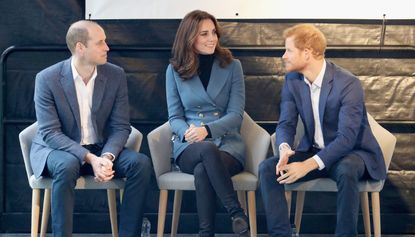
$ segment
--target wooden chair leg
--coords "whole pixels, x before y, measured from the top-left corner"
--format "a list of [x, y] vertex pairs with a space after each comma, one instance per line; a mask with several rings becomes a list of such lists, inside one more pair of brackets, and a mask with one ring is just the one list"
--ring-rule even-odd
[[39, 218], [40, 208], [40, 190], [38, 189], [33, 189], [32, 192], [32, 200], [31, 227], [31, 237], [37, 237], [38, 235]]
[[157, 230], [157, 237], [163, 237], [164, 233], [164, 229], [166, 213], [167, 203], [168, 194], [168, 190], [160, 190], [159, 203], [158, 221]]
[[242, 190], [238, 190], [237, 193], [238, 199], [240, 203], [240, 204], [243, 209], [245, 213], [245, 214], [249, 214], [248, 213], [246, 202], [246, 192]]
[[181, 206], [183, 190], [175, 190], [173, 208], [172, 224], [171, 229], [171, 237], [176, 237], [177, 233], [179, 220], [180, 216]]
[[368, 196], [368, 192], [361, 192], [360, 195], [361, 206], [365, 233], [365, 237], [371, 237], [371, 232], [369, 206]]
[[114, 237], [118, 237], [117, 217], [116, 198], [116, 193], [114, 189], [107, 189], [108, 207], [109, 205], [110, 219], [112, 232], [112, 236]]
[[374, 236], [376, 237], [380, 237], [381, 235], [381, 230], [380, 211], [380, 203], [379, 192], [373, 192], [371, 193], [372, 209], [373, 220], [374, 230]]
[[48, 220], [50, 213], [51, 195], [51, 190], [49, 189], [45, 189], [44, 195], [43, 206], [42, 216], [41, 225], [41, 229], [40, 236], [42, 237], [46, 237], [47, 228], [48, 224]]
[[119, 199], [121, 205], [123, 199], [124, 189], [121, 189], [119, 190], [120, 194], [120, 198]]
[[250, 231], [251, 237], [256, 237], [257, 235], [257, 229], [256, 210], [256, 202], [255, 191], [248, 191], [248, 210], [250, 226]]
[[305, 195], [305, 191], [297, 191], [296, 205], [295, 216], [295, 221], [294, 221], [296, 229], [296, 234], [299, 234], [300, 232], [301, 223], [303, 210], [304, 204]]
[[290, 191], [285, 191], [285, 195], [287, 203], [288, 211], [288, 218], [290, 218], [291, 203], [292, 201], [292, 192]]

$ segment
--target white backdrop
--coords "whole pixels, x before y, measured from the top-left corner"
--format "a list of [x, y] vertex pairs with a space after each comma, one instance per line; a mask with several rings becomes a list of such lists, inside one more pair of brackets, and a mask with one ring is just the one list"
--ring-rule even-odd
[[415, 1], [411, 0], [309, 0], [228, 0], [179, 0], [86, 0], [86, 6], [85, 19], [181, 19], [187, 13], [195, 9], [205, 10], [220, 19], [382, 19], [384, 14], [386, 14], [386, 19], [415, 19]]

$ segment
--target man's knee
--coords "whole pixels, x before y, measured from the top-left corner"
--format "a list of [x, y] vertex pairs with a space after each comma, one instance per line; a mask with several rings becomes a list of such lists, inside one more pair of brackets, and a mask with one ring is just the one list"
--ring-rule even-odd
[[357, 182], [363, 174], [365, 168], [363, 160], [358, 156], [356, 155], [351, 155], [346, 157], [339, 161], [339, 163], [336, 168], [336, 176], [339, 182], [340, 181], [348, 181]]
[[70, 153], [62, 151], [53, 151], [49, 156], [47, 162], [48, 170], [50, 175], [55, 179], [59, 179], [67, 181], [71, 181], [75, 180], [79, 177], [80, 173], [80, 163], [77, 157]]
[[259, 166], [259, 175], [262, 176], [269, 174], [275, 174], [275, 166], [277, 163], [276, 157], [271, 157], [261, 162]]

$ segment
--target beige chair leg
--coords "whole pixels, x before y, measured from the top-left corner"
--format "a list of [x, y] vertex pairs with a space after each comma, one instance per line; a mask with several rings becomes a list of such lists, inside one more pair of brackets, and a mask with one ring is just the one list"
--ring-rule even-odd
[[49, 215], [50, 215], [51, 194], [51, 190], [49, 189], [45, 189], [44, 196], [43, 205], [42, 218], [41, 225], [41, 229], [40, 236], [42, 237], [46, 237], [47, 228]]
[[238, 190], [237, 192], [238, 198], [239, 201], [241, 206], [245, 212], [245, 214], [249, 213], [247, 212], [246, 197], [246, 192], [242, 190]]
[[305, 191], [297, 191], [296, 206], [295, 215], [295, 219], [294, 221], [296, 229], [296, 234], [299, 234], [300, 232], [301, 223], [303, 210], [304, 204], [305, 195]]
[[33, 189], [32, 192], [32, 200], [31, 227], [31, 237], [37, 237], [38, 235], [39, 218], [40, 208], [40, 190], [38, 189]]
[[381, 235], [381, 230], [380, 211], [380, 203], [379, 192], [373, 192], [371, 193], [372, 207], [373, 222], [374, 228], [374, 237], [380, 237]]
[[248, 210], [250, 226], [250, 231], [251, 237], [256, 237], [257, 235], [257, 229], [256, 210], [256, 202], [255, 191], [248, 191]]
[[116, 198], [116, 193], [114, 189], [107, 189], [108, 207], [109, 205], [110, 219], [112, 232], [112, 236], [114, 237], [118, 237], [117, 217]]
[[160, 190], [159, 203], [158, 221], [157, 230], [157, 237], [163, 237], [164, 233], [164, 229], [166, 214], [167, 202], [168, 194], [168, 190]]
[[286, 191], [285, 194], [286, 199], [287, 203], [288, 211], [288, 218], [290, 218], [291, 203], [292, 201], [292, 192], [290, 191]]
[[364, 223], [365, 237], [371, 237], [371, 229], [369, 208], [368, 193], [366, 192], [361, 192], [360, 195], [360, 199], [362, 211], [363, 221]]
[[123, 197], [124, 189], [119, 189], [119, 199], [120, 205], [122, 203]]
[[175, 190], [173, 208], [172, 224], [171, 229], [171, 237], [176, 237], [177, 233], [179, 220], [180, 216], [181, 206], [183, 190]]

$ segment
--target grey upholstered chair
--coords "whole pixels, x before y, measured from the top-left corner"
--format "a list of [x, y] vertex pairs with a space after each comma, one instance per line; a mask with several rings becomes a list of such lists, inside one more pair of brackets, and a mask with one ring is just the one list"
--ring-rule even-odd
[[[362, 212], [366, 237], [370, 237], [371, 235], [370, 217], [369, 208], [368, 193], [371, 193], [374, 234], [375, 237], [381, 237], [380, 206], [379, 193], [383, 188], [385, 180], [378, 181], [372, 180], [368, 180], [359, 182], [359, 187]], [[289, 212], [290, 214], [291, 198], [292, 191], [297, 191], [295, 218], [296, 231], [298, 235], [300, 231], [301, 219], [303, 210], [304, 200], [306, 191], [331, 192], [337, 192], [337, 187], [335, 182], [328, 178], [320, 178], [314, 180], [285, 185], [286, 195]], [[372, 131], [381, 148], [385, 161], [386, 170], [388, 170], [394, 150], [396, 142], [395, 136], [378, 124], [368, 112], [368, 120]], [[298, 123], [295, 144], [304, 133], [303, 126], [300, 118]], [[278, 155], [278, 150], [276, 147], [276, 137], [275, 133], [271, 137], [271, 141], [274, 155]]]
[[[34, 137], [37, 131], [37, 123], [34, 123], [22, 131], [19, 135], [20, 144], [23, 156], [28, 180], [29, 184], [32, 189], [31, 233], [32, 237], [38, 236], [38, 231], [40, 207], [40, 190], [45, 190], [44, 195], [40, 237], [45, 237], [46, 235], [47, 225], [50, 209], [51, 190], [52, 182], [52, 178], [42, 177], [36, 179], [32, 170], [29, 155], [33, 137]], [[112, 233], [113, 237], [118, 237], [117, 221], [116, 198], [116, 189], [120, 190], [121, 194], [125, 184], [124, 179], [114, 179], [108, 182], [102, 183], [95, 182], [93, 176], [82, 176], [77, 180], [76, 189], [106, 189], [107, 191], [108, 202], [110, 214]], [[132, 129], [126, 145], [129, 148], [138, 152], [140, 148], [142, 140], [142, 134], [135, 128], [131, 127]]]
[[[168, 121], [148, 134], [148, 141], [153, 164], [157, 181], [160, 191], [159, 208], [157, 234], [158, 237], [162, 237], [164, 233], [164, 229], [168, 194], [168, 190], [175, 190], [173, 209], [173, 215], [171, 232], [171, 236], [176, 236], [180, 212], [182, 196], [183, 190], [195, 190], [194, 181], [194, 176], [176, 171], [171, 171], [170, 159], [172, 156], [171, 138], [172, 134], [169, 123]], [[258, 164], [265, 159], [269, 148], [270, 136], [265, 130], [258, 125], [245, 113], [243, 119], [241, 130], [241, 134], [244, 141], [247, 146], [247, 152], [246, 163], [244, 171], [232, 177], [234, 189], [238, 191], [238, 197], [242, 206], [246, 210], [246, 192], [248, 192], [248, 213], [252, 237], [256, 236], [256, 216], [255, 193], [258, 183]]]

